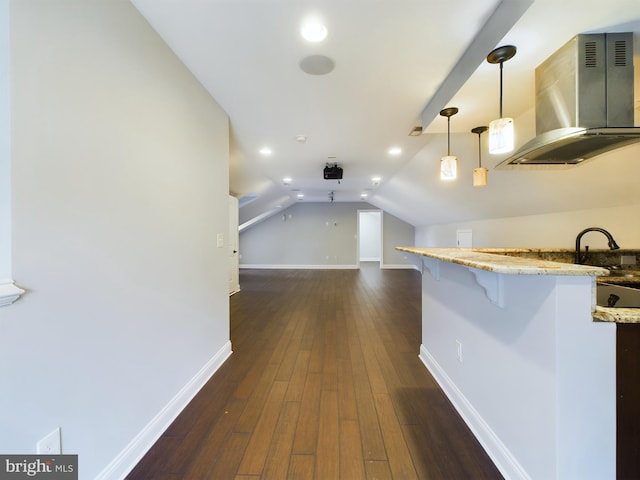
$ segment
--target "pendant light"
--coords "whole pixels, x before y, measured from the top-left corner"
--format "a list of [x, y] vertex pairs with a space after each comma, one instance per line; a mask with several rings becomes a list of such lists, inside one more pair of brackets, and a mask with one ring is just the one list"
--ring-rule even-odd
[[450, 150], [450, 117], [458, 113], [458, 108], [454, 107], [449, 107], [440, 111], [441, 116], [447, 117], [447, 155], [441, 158], [440, 167], [440, 180], [454, 180], [457, 176], [457, 157], [451, 155]]
[[512, 151], [514, 147], [514, 127], [512, 118], [504, 118], [502, 106], [503, 88], [503, 63], [513, 57], [516, 52], [516, 47], [511, 45], [507, 45], [496, 48], [487, 55], [487, 61], [492, 64], [500, 64], [500, 118], [489, 123], [489, 153], [496, 154], [506, 153]]
[[471, 132], [478, 135], [478, 168], [473, 169], [473, 187], [483, 187], [487, 185], [488, 179], [488, 169], [481, 166], [481, 134], [488, 130], [488, 126], [479, 126], [472, 129]]

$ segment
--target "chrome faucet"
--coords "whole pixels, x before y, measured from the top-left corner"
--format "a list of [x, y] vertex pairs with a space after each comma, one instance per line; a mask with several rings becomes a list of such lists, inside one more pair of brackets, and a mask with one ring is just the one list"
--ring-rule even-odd
[[582, 231], [577, 235], [576, 240], [575, 259], [574, 264], [583, 264], [586, 260], [589, 246], [585, 246], [585, 253], [581, 257], [580, 250], [580, 245], [582, 236], [588, 232], [593, 231], [597, 231], [603, 233], [607, 237], [608, 241], [609, 248], [612, 250], [616, 250], [620, 248], [610, 233], [604, 229], [597, 227], [590, 227]]

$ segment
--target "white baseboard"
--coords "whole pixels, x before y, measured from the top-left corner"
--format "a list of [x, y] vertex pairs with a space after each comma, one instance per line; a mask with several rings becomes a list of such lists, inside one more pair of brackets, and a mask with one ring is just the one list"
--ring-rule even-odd
[[419, 357], [446, 395], [506, 480], [532, 480], [526, 471], [472, 405], [440, 366], [422, 343]]
[[381, 268], [386, 269], [416, 269], [414, 265], [410, 264], [383, 264]]
[[230, 340], [201, 368], [201, 369], [173, 398], [129, 443], [97, 476], [95, 480], [122, 480], [137, 464], [162, 434], [171, 424], [204, 385], [232, 353]]
[[242, 269], [359, 269], [359, 265], [353, 265], [341, 264], [337, 265], [333, 264], [329, 265], [281, 265], [259, 264], [241, 264], [240, 267]]
[[[352, 265], [334, 265], [336, 264], [329, 265], [286, 265], [264, 264], [241, 264], [238, 268], [245, 269], [360, 269], [360, 264]], [[412, 264], [382, 264], [381, 268], [386, 269], [412, 269], [419, 270], [419, 268]]]

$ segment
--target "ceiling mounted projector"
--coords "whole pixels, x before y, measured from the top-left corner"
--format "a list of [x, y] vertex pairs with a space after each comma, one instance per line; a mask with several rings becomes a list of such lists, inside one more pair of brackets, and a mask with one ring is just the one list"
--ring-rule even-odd
[[331, 165], [326, 163], [324, 170], [324, 179], [329, 180], [341, 180], [343, 177], [343, 169], [336, 164]]

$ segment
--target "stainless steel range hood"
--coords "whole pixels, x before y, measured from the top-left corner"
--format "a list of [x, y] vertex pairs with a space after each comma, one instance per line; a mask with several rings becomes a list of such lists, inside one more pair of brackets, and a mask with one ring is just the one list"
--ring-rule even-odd
[[640, 141], [640, 128], [634, 125], [633, 33], [610, 33], [606, 34], [583, 34], [575, 37], [543, 63], [536, 68], [536, 137], [528, 142], [513, 155], [498, 165], [497, 168], [514, 167], [525, 165], [575, 165], [602, 153]]

